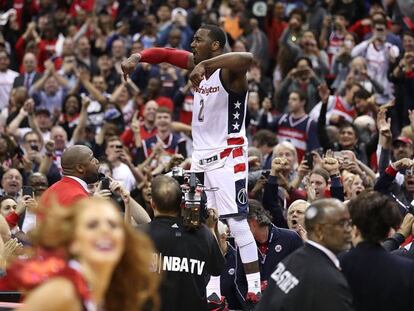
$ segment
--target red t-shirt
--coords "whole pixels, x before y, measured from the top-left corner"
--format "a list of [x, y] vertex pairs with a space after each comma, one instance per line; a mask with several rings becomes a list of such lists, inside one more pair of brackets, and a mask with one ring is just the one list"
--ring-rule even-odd
[[[134, 134], [131, 128], [127, 128], [122, 134], [120, 137], [124, 145], [131, 149], [135, 147], [134, 140]], [[143, 125], [141, 125], [140, 132], [142, 141], [143, 140], [145, 140], [153, 136], [157, 133], [157, 129], [155, 127], [151, 130], [149, 130]]]

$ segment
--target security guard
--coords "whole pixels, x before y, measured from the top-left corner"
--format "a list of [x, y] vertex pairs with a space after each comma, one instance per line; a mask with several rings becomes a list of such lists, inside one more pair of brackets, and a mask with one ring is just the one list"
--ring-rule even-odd
[[158, 252], [153, 255], [152, 271], [159, 273], [164, 277], [160, 288], [161, 311], [188, 310], [207, 310], [206, 287], [210, 275], [217, 276], [221, 274], [224, 266], [224, 258], [214, 235], [205, 225], [194, 231], [189, 231], [184, 228], [180, 213], [180, 207], [182, 199], [182, 192], [177, 180], [167, 176], [158, 176], [152, 182], [152, 200], [151, 204], [154, 211], [154, 218], [148, 228], [148, 233], [154, 242]]
[[352, 297], [346, 280], [340, 270], [340, 266], [337, 254], [349, 248], [351, 243], [351, 229], [349, 212], [341, 201], [334, 199], [322, 199], [314, 202], [305, 212], [305, 225], [308, 232], [308, 241], [300, 248], [278, 263], [270, 278], [269, 285], [255, 311], [333, 311], [352, 311]]

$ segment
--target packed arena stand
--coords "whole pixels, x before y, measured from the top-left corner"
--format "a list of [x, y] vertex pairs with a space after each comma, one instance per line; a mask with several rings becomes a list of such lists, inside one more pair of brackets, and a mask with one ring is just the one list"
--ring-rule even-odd
[[[193, 270], [184, 266], [197, 256], [197, 264], [206, 264], [194, 278], [197, 286], [189, 290], [198, 293], [193, 305], [206, 310], [297, 310], [291, 299], [301, 301], [300, 310], [323, 310], [310, 306], [318, 294], [309, 289], [311, 282], [297, 265], [301, 256], [310, 256], [309, 269], [323, 261], [330, 266], [320, 272], [321, 281], [333, 287], [345, 285], [335, 292], [325, 306], [327, 310], [404, 310], [413, 307], [414, 282], [401, 277], [400, 303], [389, 304], [395, 294], [377, 285], [397, 282], [394, 275], [411, 275], [414, 268], [414, 0], [0, 0], [0, 268], [4, 276], [12, 266], [9, 279], [0, 279], [0, 297], [20, 297], [6, 292], [28, 290], [25, 282], [20, 288], [7, 282], [16, 277], [14, 259], [23, 260], [29, 247], [56, 249], [31, 235], [43, 226], [54, 206], [70, 206], [85, 198], [98, 197], [87, 202], [105, 205], [101, 199], [117, 206], [126, 225], [141, 233], [150, 231], [156, 248], [169, 243], [181, 243], [167, 234], [185, 238], [193, 234], [209, 245], [202, 253], [162, 254], [162, 249], [153, 250], [154, 258], [181, 258], [177, 272], [172, 263], [159, 261], [151, 273], [161, 274], [160, 297], [167, 297], [169, 303], [178, 297], [165, 296], [164, 288], [172, 287], [185, 298], [186, 289], [179, 283]], [[175, 211], [173, 215], [160, 215], [162, 199], [155, 205], [151, 195], [154, 177], [160, 190], [172, 181], [159, 175], [174, 175], [180, 169], [197, 172], [197, 182], [205, 186], [206, 206], [202, 235], [185, 231]], [[159, 306], [161, 310], [175, 309], [158, 300], [153, 291], [138, 302], [144, 310]], [[172, 230], [167, 230], [162, 238], [148, 228], [172, 223]], [[113, 310], [116, 298], [92, 303]], [[378, 291], [373, 294], [373, 281], [369, 276], [381, 274], [383, 279], [376, 284]], [[388, 263], [401, 269], [394, 273], [382, 273]], [[162, 283], [165, 270], [174, 284]], [[375, 295], [381, 296], [385, 301], [372, 304]], [[369, 265], [369, 258], [380, 258], [377, 265]], [[214, 257], [215, 267], [208, 266], [208, 259]], [[77, 255], [69, 247], [67, 256]], [[184, 194], [183, 179], [178, 180]], [[363, 293], [361, 286], [372, 289]]]

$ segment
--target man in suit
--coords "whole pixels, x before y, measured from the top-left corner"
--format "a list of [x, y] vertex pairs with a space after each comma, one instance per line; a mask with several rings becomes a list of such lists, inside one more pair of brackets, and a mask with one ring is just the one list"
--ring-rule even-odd
[[350, 247], [351, 237], [351, 225], [349, 212], [341, 201], [334, 199], [321, 199], [312, 203], [305, 212], [305, 224], [308, 235], [308, 240], [305, 245], [291, 254], [279, 263], [269, 280], [269, 287], [265, 292], [258, 306], [257, 311], [297, 310], [306, 311], [347, 311], [352, 310], [352, 297], [346, 280], [340, 271], [340, 266], [336, 255]]
[[414, 263], [412, 259], [404, 258], [388, 252], [379, 243], [386, 238], [391, 228], [397, 228], [401, 222], [401, 217], [399, 209], [393, 199], [374, 191], [370, 191], [359, 195], [356, 199], [350, 200], [349, 209], [353, 222], [356, 227], [355, 234], [360, 242], [352, 250], [340, 256], [340, 260], [343, 272], [348, 282], [354, 298], [355, 311], [380, 311], [391, 310], [395, 311], [414, 310]]
[[36, 72], [37, 65], [37, 61], [36, 57], [33, 53], [29, 52], [28, 52], [24, 55], [23, 62], [24, 73], [16, 77], [13, 84], [13, 88], [19, 87], [22, 86], [26, 87], [28, 91], [32, 85], [38, 80], [40, 79], [42, 75], [41, 74]]
[[61, 164], [64, 175], [62, 179], [54, 184], [44, 192], [41, 198], [41, 202], [47, 207], [54, 203], [64, 206], [68, 206], [83, 198], [88, 197], [88, 190], [87, 185], [97, 182], [99, 175], [98, 171], [99, 161], [95, 158], [91, 149], [82, 145], [75, 145], [68, 148], [63, 152], [61, 159]]

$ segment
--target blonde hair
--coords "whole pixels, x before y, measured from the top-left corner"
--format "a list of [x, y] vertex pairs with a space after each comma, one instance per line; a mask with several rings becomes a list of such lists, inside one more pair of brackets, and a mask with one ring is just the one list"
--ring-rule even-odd
[[306, 208], [308, 208], [311, 204], [308, 202], [304, 200], [300, 199], [298, 199], [291, 203], [292, 204], [288, 207], [288, 211], [293, 208], [297, 206], [302, 204], [306, 205]]

